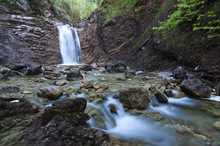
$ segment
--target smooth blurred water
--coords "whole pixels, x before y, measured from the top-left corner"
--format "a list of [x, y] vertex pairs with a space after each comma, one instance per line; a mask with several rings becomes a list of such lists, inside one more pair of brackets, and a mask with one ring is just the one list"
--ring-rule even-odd
[[[173, 138], [168, 135], [171, 135], [170, 132], [157, 125], [153, 124], [153, 122], [144, 118], [141, 116], [135, 116], [130, 114], [126, 112], [125, 111], [122, 105], [117, 99], [113, 99], [112, 97], [108, 97], [106, 101], [103, 104], [103, 106], [96, 105], [89, 102], [88, 106], [98, 109], [103, 114], [105, 122], [106, 128], [107, 129], [103, 129], [103, 130], [112, 135], [116, 135], [117, 136], [121, 139], [129, 141], [136, 140], [141, 140], [139, 141], [145, 142], [152, 145], [163, 146], [170, 146], [172, 142]], [[117, 113], [111, 113], [109, 107], [110, 104], [112, 104], [116, 107], [117, 111]], [[91, 124], [95, 121], [91, 120], [90, 122]]]
[[79, 39], [78, 34], [75, 28], [71, 27], [68, 25], [64, 25], [62, 26], [58, 26], [59, 34], [59, 43], [61, 55], [62, 55], [63, 65], [77, 65], [82, 63], [82, 61], [81, 48]]

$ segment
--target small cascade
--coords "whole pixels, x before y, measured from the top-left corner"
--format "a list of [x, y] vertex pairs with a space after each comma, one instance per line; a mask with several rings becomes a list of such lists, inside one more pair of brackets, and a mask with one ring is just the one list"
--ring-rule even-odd
[[81, 48], [79, 39], [78, 34], [75, 28], [72, 27], [68, 25], [64, 25], [62, 26], [58, 26], [59, 34], [59, 41], [61, 56], [62, 54], [63, 65], [75, 65], [82, 64], [83, 60], [82, 62]]
[[[132, 115], [124, 110], [123, 106], [118, 99], [115, 99], [110, 96], [109, 96], [102, 106], [96, 105], [91, 103], [87, 104], [92, 108], [99, 110], [102, 114], [104, 118], [106, 129], [102, 129], [112, 135], [114, 135], [119, 136], [121, 140], [122, 139], [127, 141], [138, 140], [143, 142], [147, 144], [157, 145], [158, 146], [168, 146], [171, 144], [172, 138], [168, 136], [168, 131], [165, 130], [161, 128], [161, 127], [154, 124], [150, 121], [140, 116], [136, 116]], [[112, 113], [109, 109], [110, 105], [114, 105], [117, 110], [117, 112], [116, 113]], [[94, 123], [94, 119], [91, 119], [92, 126], [94, 126], [97, 128]]]

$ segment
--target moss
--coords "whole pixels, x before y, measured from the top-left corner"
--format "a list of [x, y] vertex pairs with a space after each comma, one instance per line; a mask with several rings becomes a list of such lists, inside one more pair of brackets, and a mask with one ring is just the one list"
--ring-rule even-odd
[[175, 2], [175, 0], [167, 0], [161, 5], [159, 5], [155, 3], [153, 4], [155, 12], [156, 13], [152, 13], [150, 17], [153, 17], [153, 19], [151, 23], [146, 27], [145, 31], [143, 31], [143, 32], [136, 40], [132, 42], [132, 48], [135, 49], [146, 39], [146, 35], [147, 36], [153, 32], [152, 29], [158, 22], [159, 19], [160, 21], [160, 17], [165, 13], [166, 13], [167, 9], [168, 11], [169, 9]]
[[42, 20], [38, 22], [38, 24], [41, 28], [42, 27], [46, 26], [46, 22], [43, 20]]
[[106, 1], [104, 6], [104, 10], [103, 10], [105, 14], [105, 20], [104, 24], [106, 24], [111, 21], [116, 17], [120, 15], [133, 9], [134, 9], [135, 6], [137, 2], [137, 0], [120, 0], [114, 1], [116, 0], [112, 1], [114, 0], [110, 0]]

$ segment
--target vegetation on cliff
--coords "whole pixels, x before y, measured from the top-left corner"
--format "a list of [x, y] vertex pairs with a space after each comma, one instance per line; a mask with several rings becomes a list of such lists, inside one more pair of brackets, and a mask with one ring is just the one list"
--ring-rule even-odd
[[[220, 38], [220, 10], [219, 12], [220, 1], [216, 0], [209, 1], [205, 0], [190, 0], [192, 1], [184, 0], [178, 0], [178, 4], [175, 7], [175, 11], [170, 15], [166, 21], [160, 23], [158, 27], [153, 28], [157, 35], [157, 39], [164, 43], [168, 47], [184, 47], [185, 44], [194, 44], [202, 49], [206, 49], [212, 45], [217, 45]], [[179, 43], [179, 45], [176, 44]]]
[[119, 14], [123, 14], [123, 12], [130, 11], [133, 9], [134, 9], [135, 6], [138, 1], [139, 0], [116, 0], [118, 1], [112, 0], [106, 0], [103, 3], [104, 5], [105, 21], [106, 23], [110, 21], [115, 17], [121, 15]]
[[103, 0], [53, 0], [53, 1], [55, 5], [59, 10], [64, 11], [68, 14], [73, 22], [78, 22], [86, 18], [96, 9], [102, 4]]

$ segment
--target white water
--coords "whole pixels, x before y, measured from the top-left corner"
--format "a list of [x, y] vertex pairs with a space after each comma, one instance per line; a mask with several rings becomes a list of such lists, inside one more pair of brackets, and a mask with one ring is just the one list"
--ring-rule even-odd
[[[171, 145], [172, 141], [172, 137], [169, 136], [169, 132], [163, 129], [159, 126], [154, 125], [153, 122], [150, 121], [140, 116], [134, 116], [124, 111], [124, 109], [121, 103], [117, 100], [112, 98], [113, 97], [108, 97], [107, 101], [103, 103], [103, 107], [90, 103], [88, 104], [89, 106], [98, 110], [102, 113], [104, 118], [106, 129], [102, 129], [111, 135], [115, 135], [120, 137], [121, 139], [129, 141], [135, 140], [139, 140], [143, 142], [145, 142], [152, 145], [163, 146], [167, 146]], [[110, 104], [114, 104], [115, 105], [117, 110], [117, 114], [113, 113], [110, 112], [109, 106]], [[89, 122], [91, 122], [91, 124], [95, 124], [93, 119]]]
[[64, 25], [62, 26], [58, 26], [59, 34], [59, 41], [61, 56], [62, 54], [63, 65], [74, 65], [81, 64], [82, 62], [81, 48], [79, 39], [78, 34], [75, 28], [72, 27], [68, 25]]

